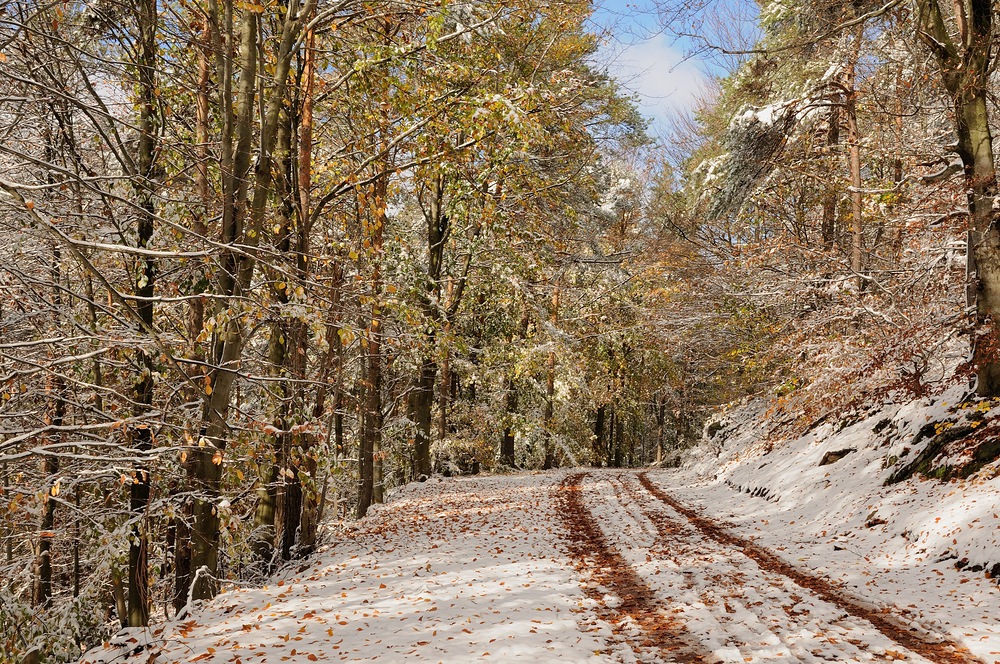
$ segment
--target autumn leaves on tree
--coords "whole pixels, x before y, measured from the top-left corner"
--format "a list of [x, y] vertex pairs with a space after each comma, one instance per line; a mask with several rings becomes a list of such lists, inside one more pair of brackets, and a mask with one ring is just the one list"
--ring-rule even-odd
[[[597, 42], [584, 32], [586, 5], [503, 2], [462, 4], [173, 2], [140, 1], [10, 5], [3, 20], [4, 225], [14, 244], [2, 272], [5, 537], [12, 606], [29, 613], [68, 593], [75, 601], [45, 609], [80, 621], [75, 631], [3, 631], [10, 653], [36, 641], [55, 657], [71, 657], [76, 643], [105, 629], [96, 607], [115, 604], [122, 624], [145, 626], [153, 612], [172, 614], [216, 593], [227, 578], [252, 578], [314, 548], [322, 514], [352, 509], [360, 516], [392, 486], [456, 466], [491, 465], [502, 440], [523, 437], [518, 450], [505, 447], [506, 465], [533, 464], [545, 444], [552, 464], [559, 436], [553, 381], [560, 342], [551, 290], [571, 281], [567, 234], [591, 216], [601, 194], [592, 174], [604, 168], [594, 134], [612, 126], [620, 144], [642, 144], [642, 122], [611, 82], [586, 64]], [[579, 174], [586, 182], [568, 191], [565, 183]]]

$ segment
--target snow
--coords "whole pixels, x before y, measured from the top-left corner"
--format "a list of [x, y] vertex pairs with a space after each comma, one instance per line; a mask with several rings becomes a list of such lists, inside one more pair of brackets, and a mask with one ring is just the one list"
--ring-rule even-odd
[[[995, 461], [967, 479], [944, 482], [916, 478], [886, 487], [885, 482], [905, 459], [913, 459], [930, 439], [914, 443], [917, 433], [928, 424], [966, 420], [959, 405], [967, 388], [958, 385], [936, 398], [886, 405], [854, 424], [838, 431], [838, 422], [823, 424], [803, 436], [787, 441], [770, 441], [759, 402], [732, 412], [729, 426], [716, 437], [726, 439], [713, 450], [702, 448], [690, 456], [684, 469], [656, 476], [657, 481], [671, 487], [679, 499], [729, 524], [735, 532], [781, 554], [788, 562], [837, 582], [854, 595], [961, 643], [986, 662], [1000, 662], [1000, 628], [996, 623], [1000, 601], [997, 583], [982, 572], [1000, 561], [1000, 469]], [[818, 465], [828, 451], [854, 450], [830, 465]], [[988, 402], [980, 410], [988, 418], [998, 413]]]
[[329, 537], [332, 543], [306, 563], [284, 570], [266, 587], [230, 589], [205, 606], [195, 608], [188, 619], [169, 622], [146, 633], [127, 632], [109, 646], [84, 655], [83, 664], [122, 662], [122, 653], [147, 640], [153, 644], [140, 661], [155, 651], [157, 664], [176, 662], [308, 663], [316, 661], [457, 662], [487, 661], [574, 662], [609, 661], [596, 654], [607, 648], [599, 628], [585, 633], [578, 624], [583, 596], [573, 568], [557, 548], [559, 523], [550, 504], [552, 476], [521, 475], [428, 482], [411, 486], [372, 516]]
[[[231, 589], [185, 616], [147, 630], [128, 630], [84, 656], [84, 664], [119, 662], [304, 663], [319, 661], [514, 662], [764, 662], [973, 661], [959, 651], [956, 658], [939, 659], [899, 635], [914, 629], [926, 639], [952, 641], [986, 662], [1000, 664], [1000, 596], [995, 582], [973, 566], [1000, 563], [1000, 482], [996, 463], [965, 480], [946, 483], [913, 479], [885, 486], [904, 458], [913, 459], [929, 439], [913, 440], [931, 424], [955, 426], [1000, 415], [991, 401], [974, 408], [960, 406], [964, 389], [957, 387], [937, 397], [887, 405], [862, 417], [820, 424], [801, 437], [774, 439], [764, 401], [749, 402], [729, 413], [722, 429], [689, 455], [681, 469], [639, 471], [586, 469], [427, 481], [407, 486], [366, 518], [328, 533], [326, 546], [308, 561], [291, 564], [264, 587]], [[844, 454], [830, 463], [831, 451]]]
[[730, 127], [731, 131], [737, 131], [741, 128], [755, 122], [766, 127], [772, 126], [779, 122], [783, 122], [795, 102], [781, 101], [781, 102], [770, 104], [758, 109], [750, 108], [739, 114], [734, 117]]

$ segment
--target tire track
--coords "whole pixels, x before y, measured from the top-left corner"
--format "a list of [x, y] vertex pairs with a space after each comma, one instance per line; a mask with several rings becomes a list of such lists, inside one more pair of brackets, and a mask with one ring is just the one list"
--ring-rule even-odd
[[644, 472], [638, 474], [638, 479], [645, 489], [656, 498], [687, 518], [689, 522], [705, 535], [725, 546], [739, 550], [758, 564], [763, 569], [783, 575], [827, 602], [836, 606], [853, 617], [867, 621], [885, 636], [908, 649], [937, 664], [983, 664], [981, 660], [975, 657], [965, 648], [952, 641], [919, 632], [914, 628], [901, 626], [885, 614], [865, 606], [861, 602], [849, 597], [832, 583], [799, 570], [766, 549], [750, 541], [729, 532], [714, 521], [702, 516], [674, 499], [654, 484]]
[[[840, 661], [865, 661], [865, 656], [878, 660], [881, 656], [868, 650], [875, 644], [859, 639], [852, 641], [844, 636], [851, 627], [841, 624], [841, 618], [813, 616], [808, 609], [795, 609], [803, 598], [787, 591], [786, 582], [795, 583], [785, 577], [764, 570], [757, 583], [747, 576], [734, 559], [723, 573], [709, 570], [711, 561], [723, 562], [722, 556], [731, 551], [727, 546], [714, 552], [704, 547], [711, 542], [718, 548], [720, 543], [691, 536], [699, 531], [681, 515], [674, 517], [655, 507], [657, 499], [635, 482], [620, 480], [626, 493], [658, 531], [657, 547], [663, 556], [673, 559], [681, 569], [689, 587], [695, 591], [718, 624], [718, 631], [731, 636], [723, 645], [738, 650], [745, 661], [775, 660], [802, 661], [832, 660], [832, 656], [841, 657]], [[700, 575], [695, 575], [690, 565], [699, 561], [708, 563]], [[778, 606], [788, 621], [782, 620], [772, 611]], [[778, 590], [781, 596], [777, 597], [768, 593], [764, 586]], [[827, 651], [827, 644], [838, 646], [836, 654]], [[816, 650], [818, 644], [824, 651]]]
[[[608, 544], [595, 520], [583, 503], [581, 485], [586, 473], [576, 473], [565, 478], [559, 485], [556, 500], [566, 528], [570, 554], [578, 571], [591, 582], [583, 585], [585, 594], [596, 603], [594, 609], [598, 616], [609, 624], [616, 635], [624, 639], [634, 651], [654, 649], [670, 661], [685, 664], [703, 664], [708, 656], [698, 648], [680, 621], [670, 616], [653, 591], [621, 555]], [[609, 606], [600, 588], [614, 593], [622, 602], [616, 607]], [[629, 622], [639, 627], [640, 635], [629, 629]]]

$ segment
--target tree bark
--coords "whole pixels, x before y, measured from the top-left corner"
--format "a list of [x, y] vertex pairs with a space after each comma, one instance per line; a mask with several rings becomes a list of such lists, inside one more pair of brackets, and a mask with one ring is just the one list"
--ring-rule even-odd
[[440, 371], [440, 378], [438, 394], [438, 438], [440, 442], [448, 437], [448, 414], [451, 398], [451, 388], [452, 378], [450, 358], [450, 350], [448, 346], [451, 329], [450, 321], [445, 321], [444, 328], [444, 335], [445, 339], [442, 350], [442, 357]]
[[[308, 339], [304, 323], [300, 319], [281, 316], [275, 324], [279, 331], [280, 356], [274, 366], [281, 379], [280, 387], [281, 401], [279, 408], [282, 433], [275, 440], [276, 456], [279, 460], [277, 513], [275, 519], [279, 548], [282, 560], [291, 560], [301, 522], [302, 502], [302, 487], [300, 472], [309, 453], [307, 438], [292, 429], [301, 422], [304, 414], [304, 396], [302, 385], [305, 375], [305, 362]], [[286, 270], [300, 282], [305, 282], [307, 276], [306, 267], [300, 260], [308, 248], [304, 243], [301, 226], [296, 227], [295, 216], [299, 206], [294, 199], [293, 187], [292, 140], [296, 134], [291, 113], [284, 109], [280, 115], [274, 160], [275, 180], [275, 191], [278, 201], [277, 224], [281, 230], [277, 248], [287, 265]], [[286, 306], [291, 300], [291, 285], [287, 285], [276, 294], [279, 302]], [[297, 240], [293, 252], [292, 237]]]
[[603, 466], [605, 429], [606, 405], [601, 405], [596, 410], [594, 428], [593, 457], [593, 465], [597, 467]]
[[860, 151], [860, 136], [857, 119], [857, 104], [858, 92], [856, 86], [856, 67], [862, 36], [860, 28], [855, 38], [855, 47], [848, 61], [845, 73], [845, 113], [848, 135], [849, 159], [851, 186], [852, 215], [851, 224], [852, 243], [851, 248], [851, 269], [855, 276], [857, 295], [861, 297], [865, 284], [863, 273], [863, 201]]
[[982, 330], [975, 342], [974, 362], [977, 368], [977, 394], [984, 397], [1000, 396], [1000, 336], [996, 327], [1000, 320], [1000, 231], [996, 223], [993, 201], [997, 194], [997, 185], [985, 90], [983, 94], [960, 100], [956, 113], [960, 116], [959, 129], [959, 153], [962, 159], [969, 189], [969, 206], [973, 224], [971, 236], [977, 286], [975, 296], [977, 316]]
[[[52, 547], [55, 536], [54, 528], [55, 524], [56, 497], [58, 493], [58, 474], [60, 467], [60, 460], [58, 456], [42, 453], [41, 472], [48, 487], [42, 497], [42, 504], [31, 597], [33, 606], [48, 606], [52, 596]], [[46, 382], [46, 407], [44, 415], [45, 424], [57, 427], [63, 426], [66, 413], [66, 383], [58, 369], [53, 369]], [[52, 262], [50, 266], [52, 293], [53, 327], [61, 329], [64, 324], [62, 271], [62, 254], [60, 244], [54, 243], [52, 247]], [[46, 161], [53, 162], [55, 153], [54, 137], [46, 131], [45, 140]], [[44, 434], [41, 441], [43, 450], [49, 442], [48, 434]], [[47, 179], [50, 186], [54, 181], [51, 171]], [[53, 109], [57, 115], [61, 112]]]
[[853, 58], [847, 65], [846, 85], [847, 91], [845, 109], [847, 117], [847, 141], [850, 148], [851, 170], [851, 270], [854, 274], [855, 281], [860, 297], [865, 285], [864, 277], [861, 272], [863, 268], [862, 255], [864, 248], [864, 230], [862, 215], [864, 211], [861, 189], [861, 136], [858, 130], [858, 91], [855, 85], [855, 66]]
[[[140, 211], [136, 235], [138, 248], [147, 248], [154, 232], [155, 207], [154, 202], [155, 165], [157, 146], [156, 70], [157, 64], [157, 0], [143, 0], [138, 6], [139, 49], [137, 62], [138, 86], [138, 102], [140, 106], [138, 153], [137, 158], [138, 178], [134, 185]], [[128, 590], [128, 622], [131, 627], [147, 626], [149, 615], [148, 540], [147, 510], [151, 491], [150, 469], [142, 462], [133, 469], [130, 490], [130, 508], [133, 522], [129, 551]], [[147, 331], [153, 330], [154, 311], [152, 298], [155, 292], [156, 265], [154, 257], [140, 258], [140, 268], [134, 287], [134, 293], [139, 299], [136, 309], [142, 324]], [[143, 349], [138, 352], [142, 375], [133, 388], [134, 414], [140, 420], [152, 408], [154, 386], [152, 357]], [[131, 431], [132, 447], [141, 458], [152, 450], [152, 431], [149, 424], [141, 421]]]
[[[544, 452], [543, 469], [550, 469], [554, 467], [556, 462], [554, 444], [554, 401], [555, 383], [556, 353], [555, 348], [556, 340], [554, 336], [550, 341], [552, 348], [548, 354], [546, 376], [546, 396], [544, 416]], [[560, 290], [557, 284], [552, 290], [550, 321], [552, 325], [554, 335], [558, 322], [560, 299]]]
[[655, 460], [658, 465], [662, 462], [664, 454], [664, 441], [666, 414], [666, 398], [662, 395], [658, 395], [657, 400], [654, 406], [657, 426], [656, 458]]
[[[288, 75], [301, 27], [314, 6], [314, 0], [308, 0], [303, 8], [297, 0], [291, 0], [286, 8], [274, 64], [273, 86], [263, 106], [262, 121], [258, 134], [259, 148], [254, 174], [254, 192], [248, 208], [248, 173], [257, 96], [258, 53], [257, 49], [258, 15], [250, 9], [244, 11], [240, 31], [239, 59], [241, 64], [235, 118], [235, 147], [229, 148], [229, 112], [224, 123], [222, 144], [223, 196], [222, 232], [225, 245], [242, 245], [240, 250], [228, 249], [224, 252], [222, 273], [220, 277], [220, 308], [229, 307], [228, 298], [239, 297], [251, 286], [256, 265], [256, 250], [261, 236], [266, 206], [272, 190], [272, 155], [281, 112], [286, 103]], [[207, 379], [200, 438], [193, 465], [192, 487], [198, 496], [193, 505], [192, 566], [195, 577], [191, 594], [194, 599], [210, 598], [217, 593], [219, 522], [215, 501], [220, 492], [223, 458], [229, 432], [228, 415], [236, 374], [247, 338], [240, 316], [233, 315], [213, 339], [213, 367]], [[219, 69], [225, 74], [232, 70], [224, 53], [218, 52]], [[223, 109], [231, 109], [228, 84], [223, 86]], [[227, 26], [231, 18], [232, 5], [226, 5]], [[218, 15], [216, 11], [209, 11], [210, 19]]]
[[[420, 299], [426, 321], [423, 343], [425, 354], [415, 378], [411, 395], [411, 408], [416, 428], [414, 443], [413, 470], [415, 476], [430, 475], [432, 468], [430, 452], [434, 387], [437, 378], [438, 366], [434, 356], [437, 342], [437, 328], [441, 323], [441, 281], [443, 272], [445, 243], [451, 231], [450, 220], [444, 209], [444, 176], [438, 172], [430, 180], [430, 184], [426, 188], [426, 204], [423, 195], [420, 199], [426, 228], [426, 237], [428, 253], [426, 279]], [[439, 423], [439, 437], [444, 437], [443, 424]]]
[[[313, 117], [315, 66], [315, 32], [310, 30], [306, 33], [301, 77], [302, 85], [299, 126], [297, 171], [298, 185], [298, 221], [299, 225], [298, 268], [304, 279], [308, 277], [310, 264], [304, 261], [309, 252], [311, 205]], [[308, 479], [307, 485], [301, 488], [301, 504], [297, 545], [300, 556], [313, 550], [317, 539], [321, 506], [321, 497], [317, 483], [318, 466], [317, 457], [319, 453], [309, 434], [303, 434], [305, 453], [305, 474]], [[312, 413], [314, 419], [322, 419], [324, 407], [317, 393], [317, 402]], [[330, 330], [328, 334], [328, 345], [331, 351], [337, 344], [336, 333]], [[328, 352], [322, 370], [325, 379], [328, 375], [328, 368], [334, 355]], [[305, 379], [305, 355], [300, 358], [301, 376]], [[302, 329], [303, 338], [307, 335]]]
[[372, 303], [365, 337], [367, 349], [365, 360], [365, 398], [363, 407], [361, 441], [359, 452], [359, 495], [356, 513], [358, 518], [364, 517], [371, 504], [377, 500], [379, 492], [377, 488], [376, 456], [381, 445], [382, 413], [382, 324], [383, 318], [381, 298], [382, 294], [381, 274], [385, 224], [385, 205], [388, 181], [385, 176], [374, 182], [372, 207], [373, 211], [368, 233], [373, 266], [371, 280]]
[[511, 468], [515, 468], [515, 440], [513, 426], [513, 420], [517, 407], [517, 387], [513, 378], [509, 377], [506, 379], [505, 412], [505, 419], [501, 439], [499, 461], [501, 465]]
[[[32, 606], [48, 606], [52, 596], [52, 545], [55, 538], [54, 531], [57, 486], [53, 481], [61, 466], [58, 457], [50, 455], [42, 458], [41, 470], [50, 485], [43, 497], [42, 515], [39, 524], [39, 539], [37, 548], [32, 596]], [[54, 393], [48, 418], [54, 426], [62, 426], [64, 411], [64, 403], [60, 395], [61, 381], [57, 379], [51, 384], [50, 390]]]
[[972, 293], [975, 304], [978, 331], [973, 341], [973, 360], [977, 374], [976, 392], [983, 397], [1000, 396], [1000, 334], [996, 331], [1000, 317], [1000, 232], [997, 228], [993, 201], [997, 194], [997, 181], [987, 103], [993, 36], [993, 8], [988, 0], [955, 3], [955, 17], [959, 28], [957, 44], [953, 38], [938, 0], [918, 0], [915, 19], [919, 36], [925, 41], [937, 60], [944, 85], [952, 97], [959, 154], [962, 161], [968, 195], [968, 205], [971, 222], [968, 251], [972, 259]]
[[[433, 357], [425, 356], [420, 365], [418, 376], [409, 396], [411, 414], [416, 428], [414, 442], [413, 466], [412, 471], [414, 479], [428, 478], [432, 472], [430, 451], [434, 386], [436, 381], [437, 373], [437, 365]], [[425, 334], [425, 342], [433, 348], [434, 340], [434, 335], [431, 331]]]
[[[836, 227], [837, 205], [839, 196], [835, 186], [830, 184], [823, 198], [821, 226], [821, 236], [824, 249], [829, 252], [834, 249], [836, 241]], [[834, 155], [840, 140], [840, 106], [835, 103], [830, 106], [828, 119], [829, 125], [826, 142], [830, 155]]]

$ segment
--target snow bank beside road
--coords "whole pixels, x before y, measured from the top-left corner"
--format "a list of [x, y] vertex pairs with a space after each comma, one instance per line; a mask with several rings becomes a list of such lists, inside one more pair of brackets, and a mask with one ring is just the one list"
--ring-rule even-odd
[[969, 477], [946, 482], [915, 478], [886, 486], [886, 481], [933, 440], [933, 434], [969, 421], [968, 413], [981, 413], [970, 421], [988, 424], [998, 415], [991, 403], [973, 410], [956, 406], [963, 395], [958, 388], [932, 399], [888, 406], [849, 426], [830, 421], [793, 440], [770, 440], [764, 406], [758, 402], [731, 411], [722, 429], [688, 456], [682, 470], [650, 474], [677, 496], [711, 516], [732, 523], [734, 531], [756, 540], [795, 565], [831, 579], [856, 596], [880, 606], [890, 606], [916, 624], [958, 640], [987, 662], [1000, 662], [1000, 589], [986, 573], [1000, 558], [1000, 463], [990, 462]]

